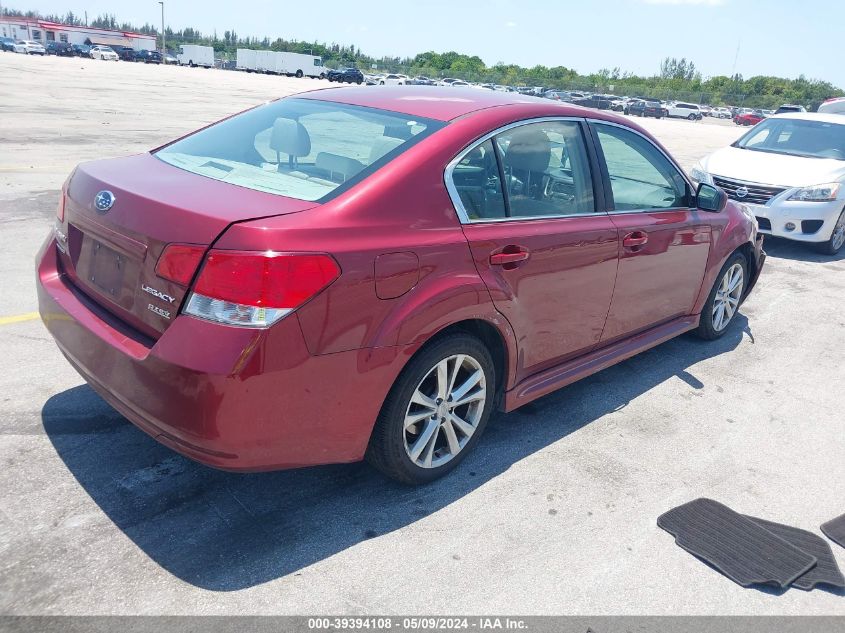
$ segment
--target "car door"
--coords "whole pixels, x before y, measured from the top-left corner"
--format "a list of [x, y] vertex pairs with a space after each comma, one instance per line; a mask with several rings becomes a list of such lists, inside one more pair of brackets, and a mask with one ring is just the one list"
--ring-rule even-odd
[[619, 265], [613, 298], [601, 342], [608, 343], [678, 317], [690, 314], [702, 283], [711, 241], [710, 225], [705, 221], [705, 213], [691, 206], [694, 196], [692, 188], [673, 161], [647, 137], [629, 128], [610, 123], [594, 121], [590, 123], [594, 134], [605, 183], [605, 196], [609, 203], [610, 218], [618, 230]]
[[594, 348], [600, 340], [612, 295], [618, 256], [618, 232], [608, 214], [599, 210], [603, 201], [599, 178], [590, 168], [590, 148], [584, 139], [589, 130], [583, 120], [553, 118], [520, 123], [505, 128], [462, 153], [448, 167], [446, 181], [461, 220], [478, 271], [489, 290], [495, 306], [509, 320], [518, 340], [519, 352], [517, 380]]

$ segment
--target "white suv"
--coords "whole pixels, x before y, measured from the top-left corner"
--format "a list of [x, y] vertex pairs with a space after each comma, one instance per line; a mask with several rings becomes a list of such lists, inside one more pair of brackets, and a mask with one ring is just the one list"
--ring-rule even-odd
[[670, 104], [666, 107], [669, 117], [684, 118], [691, 120], [701, 120], [703, 117], [702, 113], [698, 105], [682, 102], [676, 102]]
[[824, 253], [834, 255], [845, 245], [845, 117], [837, 114], [789, 113], [770, 117], [763, 120], [730, 146], [719, 150], [700, 161], [689, 174], [696, 181], [715, 185], [725, 190], [731, 199], [745, 204], [756, 218], [761, 233], [814, 244]]

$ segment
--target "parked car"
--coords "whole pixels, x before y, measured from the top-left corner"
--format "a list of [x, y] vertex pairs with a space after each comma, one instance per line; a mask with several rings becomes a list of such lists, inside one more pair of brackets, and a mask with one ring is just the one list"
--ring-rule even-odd
[[333, 69], [328, 71], [326, 77], [329, 82], [352, 83], [361, 84], [364, 80], [363, 72], [356, 68], [345, 68], [341, 69]]
[[398, 74], [387, 74], [379, 81], [379, 85], [405, 85], [409, 79], [406, 75]]
[[156, 50], [140, 50], [135, 52], [134, 61], [138, 62], [158, 64], [162, 64], [162, 57], [160, 52]]
[[667, 110], [657, 101], [633, 101], [627, 104], [627, 108], [624, 113], [632, 116], [649, 117], [659, 119], [667, 116]]
[[460, 99], [450, 99], [451, 90], [408, 86], [401, 89], [331, 88], [280, 99], [239, 114], [149, 153], [79, 164], [62, 189], [54, 230], [37, 255], [37, 286], [43, 322], [68, 360], [111, 405], [161, 443], [195, 460], [230, 470], [263, 470], [366, 459], [387, 475], [408, 483], [426, 483], [449, 472], [476, 446], [495, 407], [509, 412], [554, 390], [690, 330], [709, 340], [725, 335], [755, 283], [765, 257], [751, 216], [710, 184], [693, 185], [663, 147], [643, 129], [615, 115], [487, 91], [463, 91]]
[[726, 107], [717, 107], [712, 109], [711, 113], [711, 117], [722, 119], [732, 119], [732, 114], [730, 109]]
[[90, 46], [83, 44], [72, 44], [73, 54], [79, 57], [90, 57]]
[[757, 124], [765, 118], [766, 118], [761, 110], [757, 109], [746, 113], [738, 114], [734, 119], [734, 124], [742, 126], [752, 126]]
[[21, 40], [15, 43], [14, 47], [15, 53], [30, 54], [44, 56], [46, 52], [45, 48], [40, 43], [30, 40]]
[[679, 118], [684, 118], [690, 120], [702, 120], [703, 116], [699, 106], [698, 105], [684, 102], [669, 103], [666, 109], [668, 117]]
[[74, 51], [72, 45], [66, 42], [62, 42], [50, 41], [45, 47], [46, 54], [51, 55], [71, 57], [74, 56]]
[[176, 56], [171, 52], [167, 52], [163, 57], [163, 62], [165, 65], [169, 64], [173, 64], [178, 65], [178, 61]]
[[4, 52], [15, 52], [15, 42], [12, 38], [6, 37], [0, 37], [0, 50]]
[[105, 61], [119, 61], [119, 56], [110, 46], [95, 45], [90, 48], [89, 54], [92, 59], [97, 59]]
[[612, 99], [605, 95], [601, 95], [595, 94], [580, 98], [573, 98], [571, 102], [576, 105], [601, 110], [610, 110]]
[[124, 46], [113, 49], [118, 56], [120, 60], [127, 61], [135, 61], [136, 56], [136, 52], [133, 48]]
[[572, 97], [570, 93], [566, 91], [556, 91], [547, 91], [544, 95], [546, 98], [551, 99], [556, 101], [571, 102], [573, 101]]
[[845, 97], [838, 97], [825, 100], [818, 108], [818, 113], [828, 113], [845, 114]]
[[791, 113], [802, 113], [806, 112], [806, 109], [800, 105], [785, 104], [778, 107], [774, 114]]
[[435, 85], [435, 81], [425, 76], [416, 76], [406, 81], [407, 85]]
[[756, 217], [761, 232], [785, 238], [815, 244], [822, 252], [833, 255], [839, 252], [845, 243], [845, 124], [842, 115], [830, 114], [787, 113], [765, 119], [730, 146], [717, 151], [704, 159], [690, 173], [695, 180], [717, 185], [725, 190], [730, 198], [745, 203]]
[[465, 81], [461, 80], [457, 80], [448, 84], [452, 87], [469, 87], [472, 85], [471, 84]]

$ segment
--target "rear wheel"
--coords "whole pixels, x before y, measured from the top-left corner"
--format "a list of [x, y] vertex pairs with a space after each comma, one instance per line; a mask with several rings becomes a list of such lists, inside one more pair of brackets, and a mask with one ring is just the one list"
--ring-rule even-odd
[[737, 312], [745, 289], [747, 285], [748, 271], [748, 263], [743, 253], [735, 252], [724, 265], [721, 270], [702, 310], [699, 326], [696, 331], [697, 336], [707, 340], [714, 340], [724, 335]]
[[817, 249], [821, 252], [828, 255], [836, 255], [842, 248], [845, 243], [845, 209], [839, 217], [829, 240], [818, 244]]
[[295, 74], [296, 78], [302, 78], [303, 76], [303, 71], [301, 70], [297, 70]]
[[454, 469], [477, 442], [482, 434], [494, 405], [496, 380], [494, 364], [487, 348], [476, 337], [463, 333], [455, 333], [436, 341], [412, 359], [399, 376], [385, 401], [373, 431], [365, 458], [375, 467], [389, 477], [407, 484], [423, 484], [434, 480]]
[[691, 121], [696, 119], [696, 116], [692, 113], [687, 116], [688, 120], [692, 120]]

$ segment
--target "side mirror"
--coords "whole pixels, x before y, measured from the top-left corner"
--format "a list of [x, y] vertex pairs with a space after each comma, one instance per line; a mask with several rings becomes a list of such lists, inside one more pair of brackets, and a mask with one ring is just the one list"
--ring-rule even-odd
[[717, 213], [723, 211], [728, 201], [727, 194], [720, 188], [704, 183], [700, 183], [696, 195], [696, 206], [700, 209], [705, 211]]

